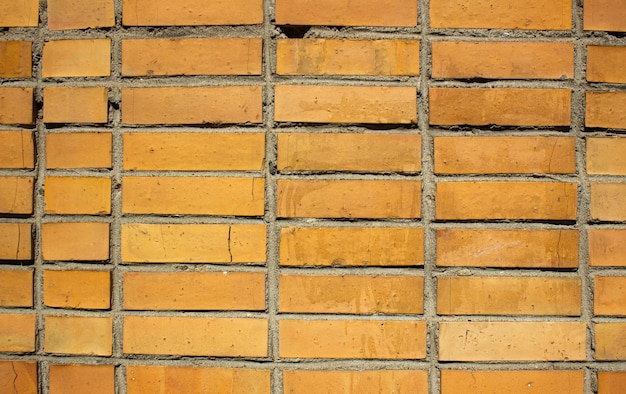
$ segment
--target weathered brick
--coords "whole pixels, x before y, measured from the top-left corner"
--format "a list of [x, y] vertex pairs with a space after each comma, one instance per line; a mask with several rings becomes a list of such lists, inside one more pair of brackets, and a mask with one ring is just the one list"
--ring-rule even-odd
[[66, 87], [56, 86], [56, 87], [44, 87], [44, 101], [43, 120], [47, 123], [106, 123], [108, 119], [108, 91], [106, 87]]
[[92, 355], [101, 356], [110, 356], [112, 353], [112, 317], [76, 316], [51, 316], [49, 315], [45, 317], [45, 330], [44, 351], [48, 353]]
[[626, 148], [626, 138], [614, 137], [586, 137], [587, 169], [587, 174], [617, 175], [626, 175], [626, 158], [623, 153]]
[[12, 360], [10, 361], [0, 361], [0, 391], [8, 393], [13, 392], [21, 394], [38, 394], [37, 361]]
[[585, 30], [626, 31], [626, 0], [587, 0], [584, 4], [584, 11], [583, 26]]
[[624, 387], [626, 387], [626, 371], [618, 371], [614, 372], [602, 371], [597, 372], [598, 390], [598, 394], [620, 394]]
[[622, 316], [626, 315], [626, 277], [601, 276], [596, 276], [594, 279], [594, 315], [617, 315]]
[[257, 263], [266, 261], [266, 227], [262, 225], [191, 224], [140, 224], [128, 223], [122, 225], [122, 241], [121, 250], [122, 260], [127, 263], [162, 263], [173, 262], [186, 263]]
[[576, 220], [577, 202], [577, 187], [576, 183], [556, 182], [486, 182], [437, 182], [436, 199], [436, 220], [507, 219], [550, 220]]
[[44, 196], [46, 213], [59, 214], [90, 214], [94, 215], [107, 214], [111, 213], [111, 179], [99, 177], [68, 177], [53, 176], [45, 178], [45, 191]]
[[598, 127], [605, 128], [626, 129], [626, 92], [586, 92], [586, 106], [585, 125], [588, 127]]
[[111, 39], [78, 39], [76, 40], [60, 40], [45, 42], [44, 44], [42, 62], [42, 75], [44, 78], [49, 77], [85, 77], [110, 76], [111, 48]]
[[594, 328], [595, 338], [595, 356], [596, 360], [626, 360], [626, 323], [620, 322], [615, 322], [613, 323], [596, 323]]
[[0, 41], [0, 78], [30, 78], [32, 75], [32, 42], [28, 41]]
[[626, 83], [626, 72], [623, 67], [626, 62], [626, 46], [603, 46], [589, 45], [587, 48], [587, 81], [618, 83]]
[[33, 213], [33, 202], [34, 178], [28, 177], [2, 176], [4, 177], [0, 177], [0, 213], [19, 215], [29, 215]]
[[168, 177], [123, 177], [123, 191], [122, 212], [129, 214], [187, 214], [241, 216], [261, 216], [264, 212], [264, 196], [265, 182], [264, 178], [246, 178]]
[[419, 172], [421, 168], [421, 136], [406, 134], [363, 134], [341, 133], [294, 133], [278, 133], [278, 155], [277, 166], [279, 170], [292, 171], [340, 171], [363, 172]]
[[111, 273], [107, 271], [52, 270], [44, 270], [44, 305], [57, 308], [104, 309], [110, 309], [111, 277]]
[[265, 134], [261, 133], [194, 133], [178, 132], [170, 133], [158, 132], [152, 133], [125, 133], [123, 137], [124, 149], [124, 170], [178, 170], [199, 171], [222, 170], [263, 170], [265, 154]]
[[435, 137], [434, 144], [435, 172], [441, 174], [487, 174], [530, 173], [563, 174], [576, 173], [576, 149], [574, 137], [481, 136], [464, 136], [462, 137]]
[[43, 259], [54, 261], [60, 260], [73, 261], [100, 261], [109, 259], [109, 223], [44, 223], [42, 226], [42, 251]]
[[11, 0], [0, 0], [0, 27], [34, 27], [38, 26], [39, 0], [34, 0], [17, 1]]
[[0, 168], [23, 169], [30, 169], [34, 168], [34, 139], [32, 131], [0, 131], [0, 150], [2, 154], [0, 157]]
[[127, 354], [154, 354], [225, 357], [267, 357], [268, 322], [266, 319], [236, 318], [169, 317], [165, 316], [153, 317], [143, 316], [125, 316], [124, 321], [123, 351]]
[[412, 124], [417, 123], [417, 93], [415, 87], [365, 86], [330, 86], [308, 85], [275, 85], [275, 120], [281, 122], [341, 123], [406, 124]]
[[112, 365], [92, 365], [52, 364], [49, 368], [49, 390], [50, 394], [65, 394], [80, 393], [103, 394], [115, 394], [115, 367]]
[[265, 311], [265, 274], [258, 272], [225, 272], [125, 272], [123, 278], [124, 306], [125, 310], [250, 310]]
[[437, 281], [437, 313], [443, 315], [546, 315], [579, 316], [581, 312], [581, 278], [501, 277], [448, 277], [438, 276]]
[[589, 264], [592, 266], [604, 267], [609, 266], [626, 266], [626, 229], [599, 229], [591, 228], [588, 230], [589, 248]]
[[[566, 89], [499, 88], [429, 88], [430, 125], [470, 125], [481, 126], [493, 124], [511, 126], [566, 126], [570, 124], [571, 91]], [[475, 110], [480, 107], [480, 111]]]
[[13, 260], [15, 261], [32, 260], [32, 245], [31, 224], [23, 223], [0, 223], [0, 260]]
[[262, 71], [262, 40], [258, 38], [184, 38], [180, 39], [135, 39], [122, 41], [122, 76], [216, 75], [260, 75]]
[[584, 370], [544, 370], [540, 371], [532, 370], [456, 370], [442, 369], [441, 374], [441, 394], [455, 394], [459, 393], [468, 394], [526, 393], [584, 394]]
[[370, 359], [423, 359], [426, 355], [426, 323], [422, 321], [355, 320], [280, 320], [280, 357], [287, 358], [343, 358], [351, 359], [355, 358]]
[[324, 392], [347, 393], [403, 393], [428, 394], [428, 375], [426, 371], [416, 370], [400, 370], [390, 369], [373, 371], [367, 370], [362, 371], [338, 370], [284, 370], [283, 375], [283, 383], [285, 392], [296, 394], [312, 394]]
[[33, 314], [8, 314], [4, 313], [0, 315], [0, 352], [33, 352], [35, 349], [35, 334], [36, 316]]
[[624, 204], [624, 196], [626, 192], [626, 183], [606, 183], [590, 182], [591, 201], [591, 205], [590, 209], [591, 219], [603, 221], [626, 221], [626, 204]]
[[432, 43], [432, 78], [455, 78], [464, 79], [477, 78], [500, 79], [564, 79], [573, 78], [574, 72], [574, 48], [572, 43], [557, 42], [456, 42], [436, 41]]
[[420, 40], [400, 40], [332, 39], [283, 39], [277, 40], [277, 58], [276, 70], [278, 75], [352, 75], [415, 76], [419, 75], [419, 62]]
[[5, 307], [33, 307], [33, 270], [0, 270], [0, 275], [3, 279], [0, 283], [0, 306]]
[[400, 314], [423, 314], [424, 278], [420, 276], [376, 276], [354, 275], [308, 275], [282, 274], [280, 278], [280, 291], [279, 308], [280, 312], [297, 313], [340, 313], [363, 314], [395, 313]]
[[46, 168], [112, 168], [112, 133], [104, 132], [48, 133], [46, 135]]
[[33, 88], [7, 87], [2, 87], [0, 90], [0, 124], [20, 124], [29, 125], [34, 123], [33, 102]]
[[418, 266], [424, 264], [424, 232], [422, 228], [396, 228], [378, 227], [356, 228], [306, 228], [289, 227], [281, 229], [280, 242], [280, 264], [284, 266]]
[[580, 361], [585, 360], [586, 333], [586, 324], [582, 322], [517, 322], [440, 322], [439, 327], [439, 361]]
[[72, 0], [47, 0], [47, 6], [48, 26], [50, 30], [80, 29], [104, 27], [111, 27], [115, 25], [114, 4], [114, 0], [92, 0], [88, 1]]

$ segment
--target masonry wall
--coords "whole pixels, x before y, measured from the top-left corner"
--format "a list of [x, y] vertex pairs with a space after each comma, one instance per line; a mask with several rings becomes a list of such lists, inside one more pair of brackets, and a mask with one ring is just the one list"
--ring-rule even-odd
[[626, 386], [626, 31], [626, 0], [418, 0], [48, 0], [0, 1], [0, 391], [24, 393], [185, 393], [208, 392], [269, 393], [623, 393]]

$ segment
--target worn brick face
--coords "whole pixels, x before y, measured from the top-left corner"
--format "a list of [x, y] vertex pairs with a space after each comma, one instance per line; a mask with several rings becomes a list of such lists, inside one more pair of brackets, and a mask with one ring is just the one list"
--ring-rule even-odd
[[74, 316], [57, 316], [49, 315], [45, 317], [45, 323], [46, 329], [45, 334], [44, 351], [48, 353], [92, 355], [101, 356], [110, 356], [112, 353], [112, 317]]
[[18, 393], [29, 394], [38, 394], [37, 362], [33, 361], [0, 361], [0, 390], [7, 392], [13, 391]]
[[32, 74], [32, 59], [31, 55], [32, 47], [32, 42], [28, 41], [2, 41], [0, 44], [0, 78], [29, 78]]
[[4, 153], [0, 158], [0, 168], [15, 169], [33, 169], [35, 160], [34, 147], [34, 137], [32, 132], [28, 131], [16, 131], [0, 131], [0, 150]]
[[49, 29], [54, 30], [82, 29], [114, 26], [115, 22], [114, 9], [114, 0], [92, 0], [88, 1], [66, 0], [47, 0], [48, 24]]

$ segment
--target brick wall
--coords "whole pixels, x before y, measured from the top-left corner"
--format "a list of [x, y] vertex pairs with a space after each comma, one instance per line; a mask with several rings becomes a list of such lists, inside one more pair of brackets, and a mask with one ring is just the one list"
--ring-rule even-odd
[[300, 393], [327, 392], [444, 393], [623, 393], [626, 386], [626, 63], [626, 0], [387, 0], [46, 0], [0, 1], [0, 391], [26, 393], [128, 393], [177, 392]]

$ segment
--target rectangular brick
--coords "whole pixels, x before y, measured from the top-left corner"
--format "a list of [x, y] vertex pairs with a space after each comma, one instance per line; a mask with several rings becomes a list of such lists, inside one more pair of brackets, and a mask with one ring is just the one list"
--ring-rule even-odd
[[270, 370], [235, 368], [222, 368], [165, 366], [130, 365], [126, 367], [126, 382], [128, 394], [160, 393], [161, 392], [199, 394], [204, 392], [210, 387], [212, 391], [223, 393], [238, 393], [261, 394], [270, 393]]
[[616, 361], [626, 359], [626, 323], [620, 322], [615, 322], [613, 323], [596, 323], [594, 328], [595, 338], [595, 360], [607, 360]]
[[280, 320], [280, 357], [289, 358], [386, 359], [423, 359], [426, 355], [426, 323], [422, 321], [354, 320]]
[[599, 267], [622, 266], [626, 266], [626, 229], [598, 229], [592, 228], [588, 230], [589, 248], [589, 265]]
[[34, 123], [33, 101], [34, 99], [32, 88], [8, 87], [0, 87], [0, 124], [19, 124], [30, 125]]
[[262, 71], [262, 39], [258, 38], [183, 38], [179, 39], [131, 39], [122, 41], [122, 76], [160, 76], [183, 75], [260, 75]]
[[44, 103], [43, 120], [47, 123], [107, 123], [108, 119], [108, 91], [106, 87], [66, 87], [56, 86], [56, 87], [44, 87]]
[[85, 77], [110, 76], [111, 48], [111, 39], [78, 39], [76, 40], [61, 40], [49, 41], [44, 43], [42, 60], [42, 77], [46, 78], [57, 77]]
[[123, 276], [124, 309], [129, 310], [254, 310], [265, 311], [265, 274], [260, 272], [225, 272], [125, 272]]
[[404, 26], [408, 27], [417, 25], [417, 2], [412, 0], [321, 0], [314, 2], [303, 0], [276, 0], [276, 23], [280, 25], [320, 25], [343, 26]]
[[455, 394], [459, 393], [468, 394], [525, 393], [584, 394], [584, 370], [543, 370], [539, 371], [533, 370], [455, 370], [443, 369], [441, 373], [441, 394]]
[[586, 324], [582, 322], [517, 322], [440, 322], [439, 327], [439, 361], [446, 361], [548, 361], [585, 361], [586, 333]]
[[357, 371], [345, 370], [284, 370], [283, 375], [283, 383], [285, 392], [296, 394], [314, 394], [323, 392], [330, 393], [334, 392], [339, 393], [403, 393], [428, 394], [428, 375], [426, 371], [416, 370], [390, 370], [361, 370]]
[[614, 175], [626, 175], [626, 158], [623, 153], [626, 149], [626, 138], [620, 137], [586, 137], [587, 174]]
[[48, 132], [46, 135], [46, 168], [112, 168], [112, 137], [111, 133], [105, 132], [90, 132], [52, 133]]
[[439, 174], [505, 174], [516, 173], [531, 174], [535, 173], [544, 174], [570, 174], [576, 172], [576, 149], [575, 138], [571, 137], [517, 136], [464, 136], [460, 137], [434, 137], [434, 144], [435, 172]]
[[588, 127], [612, 128], [619, 129], [626, 129], [626, 92], [586, 92], [586, 104], [585, 125]]
[[111, 27], [115, 25], [114, 4], [114, 0], [93, 0], [76, 2], [75, 0], [47, 0], [47, 6], [48, 28], [52, 30], [79, 29], [106, 27]]
[[147, 132], [143, 133], [125, 133], [123, 137], [124, 151], [124, 170], [176, 170], [199, 171], [226, 170], [240, 171], [251, 170], [262, 170], [264, 165], [265, 151], [265, 133], [197, 133], [175, 132], [171, 133], [157, 132]]
[[626, 31], [626, 0], [587, 0], [584, 4], [584, 11], [583, 26], [585, 30]]
[[435, 41], [432, 45], [432, 78], [451, 78], [468, 79], [475, 78], [498, 79], [572, 79], [574, 74], [574, 47], [572, 43], [558, 42], [457, 42]]
[[17, 131], [0, 131], [0, 150], [2, 154], [0, 157], [0, 168], [21, 169], [34, 169], [34, 137], [32, 131]]
[[187, 214], [210, 215], [239, 216], [262, 216], [264, 212], [264, 198], [265, 182], [264, 178], [239, 178], [175, 177], [123, 177], [123, 191], [122, 212], [128, 214]]
[[581, 278], [515, 277], [448, 277], [438, 276], [437, 281], [437, 313], [441, 315], [542, 315], [581, 316]]
[[578, 268], [579, 234], [577, 230], [491, 229], [437, 229], [437, 266], [465, 266], [515, 268]]
[[419, 266], [424, 264], [424, 232], [422, 228], [365, 227], [361, 228], [306, 228], [288, 227], [281, 229], [280, 240], [280, 265], [285, 266]]
[[123, 18], [122, 22], [124, 26], [156, 26], [179, 25], [238, 25], [259, 24], [263, 22], [263, 0], [230, 0], [226, 2], [218, 0], [184, 0], [173, 2], [166, 0], [122, 0]]
[[594, 315], [611, 315], [626, 316], [626, 277], [622, 276], [596, 276], [594, 279]]
[[52, 364], [49, 368], [49, 390], [50, 394], [64, 394], [81, 393], [104, 394], [115, 394], [115, 365], [92, 365]]
[[193, 224], [141, 224], [127, 223], [122, 225], [121, 236], [121, 252], [122, 260], [126, 263], [176, 263], [257, 263], [266, 261], [266, 227], [262, 225]]
[[306, 275], [284, 274], [280, 276], [280, 288], [279, 311], [290, 313], [334, 313], [367, 314], [392, 313], [401, 314], [423, 314], [424, 278], [420, 276], [381, 276], [347, 275], [336, 276], [330, 275]]
[[624, 196], [626, 192], [626, 183], [606, 183], [590, 182], [591, 202], [590, 212], [592, 220], [607, 221], [626, 221], [626, 204], [624, 204]]
[[278, 155], [277, 166], [280, 171], [340, 171], [363, 172], [419, 172], [421, 168], [421, 136], [406, 134], [367, 134], [345, 133], [278, 133]]
[[28, 41], [0, 41], [0, 78], [30, 78], [32, 75], [32, 42]]
[[32, 260], [32, 243], [31, 224], [23, 223], [0, 223], [0, 260], [12, 260], [17, 261]]
[[33, 314], [10, 314], [4, 313], [0, 315], [0, 352], [31, 352], [35, 351], [36, 316]]
[[419, 62], [420, 40], [379, 39], [375, 40], [359, 39], [306, 39], [277, 39], [277, 58], [276, 70], [278, 75], [369, 75], [392, 76], [419, 76]]
[[33, 307], [33, 270], [0, 270], [0, 275], [3, 279], [0, 283], [0, 306], [5, 307]]
[[2, 176], [0, 179], [0, 213], [18, 215], [29, 215], [33, 213], [34, 177], [28, 177]]
[[111, 179], [99, 177], [60, 177], [52, 176], [45, 179], [45, 212], [55, 214], [90, 214], [94, 215], [109, 214], [111, 211]]
[[587, 81], [618, 83], [626, 83], [626, 71], [623, 66], [626, 62], [626, 46], [603, 46], [589, 45], [587, 48]]
[[597, 372], [598, 390], [598, 394], [619, 394], [623, 389], [626, 385], [626, 371], [618, 371], [614, 372], [602, 371]]
[[111, 356], [112, 352], [112, 317], [76, 316], [51, 316], [49, 315], [45, 317], [45, 330], [44, 351], [48, 353], [92, 355], [99, 356]]
[[267, 357], [268, 320], [264, 319], [240, 318], [167, 317], [125, 316], [124, 321], [123, 351], [127, 354], [154, 354], [192, 356], [238, 357]]
[[430, 4], [430, 28], [460, 28], [493, 29], [549, 30], [570, 30], [572, 26], [572, 3], [568, 0], [558, 0], [547, 2], [539, 0], [516, 1], [512, 0], [432, 0]]
[[483, 126], [493, 124], [511, 126], [566, 126], [570, 124], [571, 91], [567, 89], [494, 88], [429, 88], [430, 125], [466, 125]]
[[26, 0], [22, 1], [8, 0], [0, 0], [0, 27], [34, 27], [38, 25], [39, 0]]
[[576, 220], [577, 202], [577, 187], [576, 183], [558, 182], [519, 182], [515, 181], [497, 182], [438, 182], [436, 193], [436, 219], [441, 220], [510, 219], [543, 220]]
[[275, 85], [275, 120], [281, 122], [339, 123], [392, 124], [417, 124], [417, 93], [415, 87], [365, 86], [329, 86], [307, 85]]
[[82, 309], [109, 309], [111, 305], [111, 271], [53, 270], [44, 270], [43, 278], [44, 282], [44, 305], [55, 308]]
[[109, 223], [44, 223], [42, 226], [42, 254], [44, 260], [53, 261], [65, 260], [66, 261], [101, 261], [109, 259]]
[[38, 394], [37, 361], [24, 361], [12, 360], [10, 361], [0, 361], [0, 391], [8, 393], [12, 391], [16, 393], [25, 394]]

